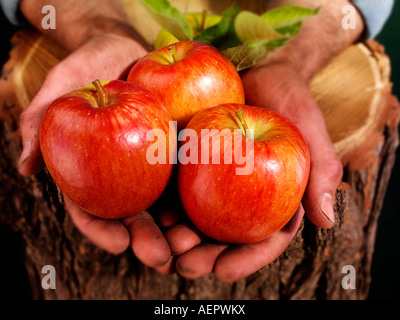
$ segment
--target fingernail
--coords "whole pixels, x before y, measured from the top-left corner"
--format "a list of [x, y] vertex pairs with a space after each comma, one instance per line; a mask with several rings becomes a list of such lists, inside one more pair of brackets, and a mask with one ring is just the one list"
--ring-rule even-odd
[[321, 209], [326, 218], [333, 223], [335, 223], [335, 216], [333, 208], [333, 203], [331, 195], [327, 193], [325, 193], [322, 198], [320, 206]]
[[23, 149], [18, 162], [18, 166], [21, 167], [27, 159], [31, 156], [32, 150], [31, 142], [29, 140], [24, 143]]

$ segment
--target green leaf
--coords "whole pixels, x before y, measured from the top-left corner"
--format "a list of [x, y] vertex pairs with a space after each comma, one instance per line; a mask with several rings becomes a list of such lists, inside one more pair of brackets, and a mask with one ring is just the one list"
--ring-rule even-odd
[[288, 5], [274, 9], [268, 11], [261, 16], [262, 19], [272, 26], [275, 31], [281, 34], [287, 34], [292, 37], [296, 35], [299, 31], [304, 20], [311, 17], [315, 15], [319, 12], [320, 8], [314, 9], [289, 5]]
[[318, 13], [319, 9], [311, 9], [289, 5], [268, 11], [261, 16], [248, 11], [243, 11], [238, 14], [235, 21], [235, 29], [237, 36], [243, 44], [235, 47], [229, 48], [223, 51], [225, 55], [236, 67], [238, 71], [251, 67], [270, 56], [279, 48], [285, 45], [287, 41], [294, 37], [299, 31], [304, 20]]
[[237, 36], [243, 44], [250, 41], [266, 40], [282, 38], [282, 35], [274, 30], [272, 26], [258, 15], [248, 11], [243, 11], [238, 14], [234, 25]]
[[278, 38], [280, 39], [263, 40], [246, 43], [235, 47], [229, 48], [223, 51], [223, 53], [235, 66], [238, 71], [248, 68], [252, 67], [272, 54], [280, 47], [284, 45], [288, 38]]
[[234, 2], [231, 7], [224, 11], [221, 17], [221, 20], [217, 24], [202, 31], [199, 35], [194, 38], [194, 40], [203, 42], [214, 46], [221, 50], [241, 44], [236, 35], [234, 28], [234, 23], [236, 18], [240, 11], [240, 10]]
[[248, 11], [241, 11], [235, 3], [223, 13], [219, 22], [203, 31], [193, 39], [193, 28], [183, 14], [175, 8], [166, 0], [139, 0], [158, 23], [180, 41], [187, 40], [194, 40], [203, 42], [212, 45], [224, 53], [233, 63], [239, 71], [253, 66], [273, 53], [298, 33], [304, 20], [318, 13], [319, 9], [311, 9], [289, 5], [268, 11], [260, 16]]
[[192, 28], [187, 20], [183, 14], [169, 3], [167, 0], [139, 0], [141, 4], [145, 7], [150, 14], [161, 26], [167, 30], [176, 37], [179, 41], [189, 40], [193, 40], [193, 32]]
[[223, 51], [224, 55], [235, 65], [238, 71], [251, 67], [272, 54], [278, 48], [284, 45], [290, 38], [288, 35], [283, 35], [274, 30], [272, 26], [258, 15], [248, 11], [242, 11], [237, 15], [235, 22], [235, 29], [237, 36], [243, 44]]

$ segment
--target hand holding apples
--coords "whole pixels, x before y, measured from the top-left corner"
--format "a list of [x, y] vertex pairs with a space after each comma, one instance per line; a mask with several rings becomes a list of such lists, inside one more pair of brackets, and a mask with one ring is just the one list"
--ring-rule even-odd
[[[121, 79], [133, 62], [147, 53], [133, 38], [112, 34], [103, 33], [86, 41], [50, 70], [39, 91], [21, 115], [20, 122], [22, 141], [24, 147], [20, 157], [18, 169], [21, 175], [30, 176], [42, 170], [44, 165], [39, 146], [39, 135], [40, 123], [45, 111], [52, 102], [62, 95], [82, 86], [86, 85], [95, 79]], [[138, 259], [145, 265], [158, 269], [170, 259], [171, 253], [167, 242], [161, 231], [150, 214], [145, 211], [134, 216], [120, 220], [107, 220], [95, 217], [80, 208], [63, 193], [67, 215], [66, 220], [71, 219], [76, 228], [90, 241], [97, 247], [113, 254], [119, 254], [131, 248]]]
[[331, 228], [334, 224], [334, 219], [332, 203], [336, 189], [341, 177], [342, 167], [334, 151], [328, 134], [324, 125], [324, 120], [318, 107], [298, 72], [285, 63], [267, 63], [263, 66], [250, 69], [242, 75], [246, 97], [251, 104], [277, 111], [291, 120], [300, 130], [308, 145], [312, 164], [306, 191], [302, 203], [293, 217], [285, 227], [273, 234], [265, 240], [255, 243], [244, 245], [231, 245], [210, 241], [186, 223], [180, 223], [169, 229], [166, 236], [174, 254], [179, 254], [176, 263], [177, 270], [180, 275], [187, 278], [194, 279], [213, 272], [219, 280], [229, 282], [236, 281], [253, 273], [259, 269], [272, 262], [286, 250], [298, 230], [305, 212], [313, 223], [322, 228]]
[[[320, 228], [331, 228], [335, 222], [335, 214], [333, 208], [336, 190], [341, 180], [343, 169], [342, 163], [335, 151], [330, 137], [325, 125], [324, 115], [312, 96], [303, 75], [289, 63], [284, 61], [276, 61], [271, 57], [272, 61], [268, 61], [263, 65], [249, 70], [242, 75], [242, 79], [246, 92], [246, 98], [249, 103], [274, 110], [286, 116], [300, 129], [309, 147], [312, 164], [309, 180], [303, 201], [304, 208], [309, 219]], [[273, 92], [268, 90], [264, 90], [264, 87], [273, 88]]]

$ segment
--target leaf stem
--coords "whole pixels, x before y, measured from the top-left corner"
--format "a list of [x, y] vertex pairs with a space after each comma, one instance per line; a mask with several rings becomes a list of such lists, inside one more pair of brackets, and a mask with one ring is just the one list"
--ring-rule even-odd
[[98, 79], [97, 79], [92, 82], [92, 84], [95, 86], [98, 100], [98, 104], [100, 108], [105, 107], [107, 104], [107, 98], [106, 93], [101, 83]]
[[242, 126], [242, 131], [245, 136], [247, 136], [246, 133], [248, 129], [249, 131], [249, 128], [247, 124], [243, 115], [243, 112], [241, 108], [235, 113], [239, 120]]
[[173, 45], [168, 48], [173, 59], [174, 63], [178, 62], [178, 60], [179, 60], [177, 56], [176, 47]]

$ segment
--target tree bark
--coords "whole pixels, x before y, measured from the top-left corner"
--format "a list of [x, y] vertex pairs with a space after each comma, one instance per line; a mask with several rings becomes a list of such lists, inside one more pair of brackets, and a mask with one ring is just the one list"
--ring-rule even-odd
[[[220, 282], [211, 274], [195, 280], [187, 280], [177, 275], [162, 275], [140, 263], [130, 250], [118, 256], [109, 254], [94, 246], [76, 229], [64, 208], [61, 193], [45, 169], [30, 179], [22, 177], [17, 172], [17, 160], [21, 151], [21, 141], [18, 127], [20, 114], [40, 87], [48, 70], [67, 54], [47, 39], [33, 31], [25, 30], [14, 35], [11, 57], [2, 70], [0, 88], [0, 221], [9, 225], [21, 236], [24, 247], [24, 261], [34, 299], [365, 299], [368, 294], [377, 223], [395, 158], [395, 151], [398, 144], [399, 103], [391, 93], [391, 85], [389, 81], [390, 63], [381, 46], [375, 42], [361, 43], [351, 47], [339, 56], [310, 82], [310, 89], [324, 113], [326, 122], [336, 149], [342, 160], [345, 171], [343, 182], [337, 190], [335, 208], [337, 223], [333, 229], [325, 230], [318, 228], [305, 218], [295, 237], [285, 252], [275, 261], [249, 277], [230, 284]], [[44, 275], [41, 268], [46, 265], [53, 265], [56, 271], [56, 290], [43, 289], [41, 282]], [[342, 268], [348, 265], [355, 267], [356, 289], [344, 289], [341, 282], [346, 275]], [[340, 71], [340, 81], [336, 80]]]

